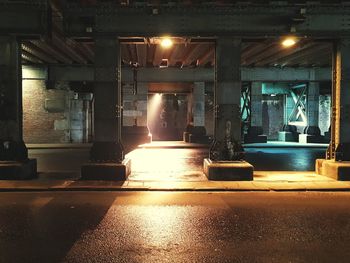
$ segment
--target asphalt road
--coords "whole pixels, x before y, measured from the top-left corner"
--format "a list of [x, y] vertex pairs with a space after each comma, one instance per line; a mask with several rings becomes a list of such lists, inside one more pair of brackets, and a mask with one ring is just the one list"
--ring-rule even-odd
[[145, 192], [33, 192], [31, 193], [0, 193], [0, 262], [8, 263], [15, 262], [141, 262], [301, 262], [350, 262], [350, 193], [313, 193], [309, 192], [291, 193], [248, 193]]

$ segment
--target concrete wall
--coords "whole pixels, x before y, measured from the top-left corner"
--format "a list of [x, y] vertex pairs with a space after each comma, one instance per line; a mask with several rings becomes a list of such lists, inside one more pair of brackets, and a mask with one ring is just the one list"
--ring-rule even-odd
[[330, 125], [331, 103], [331, 95], [320, 95], [319, 100], [319, 127], [321, 131], [321, 134], [324, 135], [324, 132], [328, 131]]
[[214, 98], [213, 93], [206, 93], [205, 98], [205, 126], [207, 134], [208, 135], [213, 136], [214, 132]]
[[123, 88], [123, 126], [147, 126], [147, 99], [148, 85], [145, 83], [138, 85], [138, 90], [137, 94], [133, 95], [133, 88], [132, 84], [124, 85]]
[[284, 102], [283, 95], [272, 96], [268, 95], [263, 95], [262, 106], [263, 118], [262, 118], [264, 134], [268, 135], [268, 140], [277, 140], [278, 138], [278, 131], [280, 131], [283, 125], [284, 121], [284, 108], [283, 106]]

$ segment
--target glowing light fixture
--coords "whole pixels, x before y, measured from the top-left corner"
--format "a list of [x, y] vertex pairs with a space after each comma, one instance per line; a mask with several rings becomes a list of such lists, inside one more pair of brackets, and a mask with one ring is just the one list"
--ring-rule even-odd
[[162, 39], [160, 43], [161, 46], [166, 49], [171, 47], [173, 45], [173, 41], [170, 39], [172, 38], [166, 37]]
[[290, 47], [295, 45], [296, 43], [296, 39], [292, 37], [289, 37], [287, 38], [282, 41], [282, 45], [285, 47]]

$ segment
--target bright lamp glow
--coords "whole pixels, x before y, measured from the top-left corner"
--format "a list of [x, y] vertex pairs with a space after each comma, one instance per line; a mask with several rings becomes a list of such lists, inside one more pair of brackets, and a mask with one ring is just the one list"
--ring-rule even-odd
[[290, 47], [295, 45], [296, 43], [296, 42], [295, 38], [289, 37], [290, 38], [285, 38], [287, 39], [283, 40], [282, 45], [285, 47]]
[[162, 42], [160, 43], [163, 48], [169, 48], [173, 45], [173, 41], [169, 38], [164, 38], [160, 41]]

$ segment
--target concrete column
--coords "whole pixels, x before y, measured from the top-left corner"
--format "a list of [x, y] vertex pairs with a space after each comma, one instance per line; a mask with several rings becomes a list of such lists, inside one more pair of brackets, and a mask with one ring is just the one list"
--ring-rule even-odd
[[316, 172], [339, 180], [350, 180], [350, 98], [350, 39], [341, 39], [335, 44], [333, 54], [333, 74], [332, 97], [332, 108], [331, 131], [331, 142], [327, 151], [327, 160], [316, 160]]
[[103, 162], [111, 161], [120, 162], [124, 159], [124, 154], [121, 142], [121, 86], [119, 70], [120, 70], [120, 49], [119, 44], [116, 38], [100, 38], [95, 39], [95, 64], [94, 107], [94, 142], [91, 154], [91, 160]]
[[[209, 179], [218, 180], [252, 180], [253, 174], [253, 167], [249, 164], [245, 162], [234, 162], [243, 160], [243, 149], [241, 145], [241, 121], [240, 110], [241, 88], [240, 59], [241, 61], [241, 40], [227, 37], [217, 39], [216, 43], [215, 82], [214, 92], [215, 96], [215, 116], [214, 141], [210, 149], [209, 158], [204, 160], [204, 171]], [[224, 165], [221, 161], [225, 161]]]
[[[28, 156], [27, 149], [23, 141], [22, 130], [22, 120], [23, 116], [22, 105], [22, 89], [21, 58], [20, 43], [18, 43], [15, 37], [9, 37], [5, 36], [0, 38], [0, 178], [8, 177], [9, 179], [16, 178], [23, 179], [32, 177], [36, 175], [36, 165], [35, 160], [32, 161], [28, 160]], [[3, 163], [3, 161], [8, 161], [12, 163]]]
[[205, 83], [203, 82], [196, 82], [194, 83], [193, 94], [193, 125], [196, 127], [204, 127], [205, 125]]
[[308, 86], [308, 92], [307, 96], [308, 106], [307, 112], [308, 122], [308, 126], [314, 127], [318, 127], [319, 115], [319, 83], [317, 82], [310, 82]]
[[124, 163], [124, 149], [121, 140], [122, 105], [121, 96], [121, 72], [120, 49], [119, 40], [115, 37], [97, 37], [95, 40], [95, 58], [94, 77], [95, 81], [94, 90], [94, 140], [90, 155], [91, 164], [82, 166], [82, 177], [85, 179], [125, 179], [128, 173]]
[[205, 122], [205, 82], [195, 82], [194, 85], [192, 94], [191, 94], [188, 107], [190, 112], [189, 115], [189, 123], [184, 134], [184, 141], [194, 143], [208, 143], [208, 139], [206, 135]]
[[251, 86], [251, 126], [255, 126], [262, 127], [262, 83], [260, 82], [253, 82]]
[[241, 41], [237, 39], [227, 38], [221, 38], [217, 40], [216, 51], [216, 84], [214, 88], [215, 98], [215, 108], [214, 117], [215, 121], [214, 136], [215, 143], [213, 145], [210, 151], [210, 159], [215, 160], [239, 160], [242, 158], [241, 135], [240, 99], [241, 87], [240, 61], [241, 51]]
[[263, 116], [262, 109], [262, 83], [260, 82], [252, 82], [251, 84], [250, 97], [250, 105], [251, 109], [250, 116], [250, 125], [247, 132], [244, 136], [244, 142], [247, 143], [266, 143], [267, 141], [267, 136], [263, 134], [263, 127], [262, 114]]

